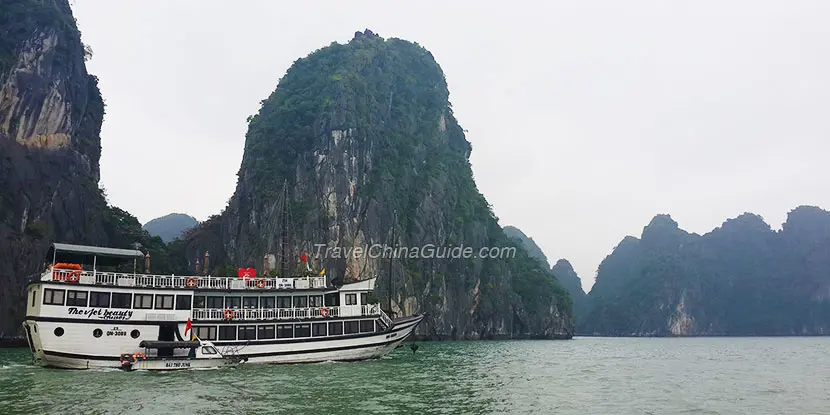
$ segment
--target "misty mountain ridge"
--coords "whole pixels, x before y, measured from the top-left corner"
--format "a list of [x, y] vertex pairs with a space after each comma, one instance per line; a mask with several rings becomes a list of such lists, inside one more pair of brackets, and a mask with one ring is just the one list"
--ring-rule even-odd
[[153, 236], [159, 236], [166, 244], [182, 236], [187, 231], [198, 226], [199, 222], [196, 218], [182, 213], [173, 213], [153, 219], [143, 225], [143, 229]]
[[571, 297], [573, 304], [574, 315], [578, 320], [585, 311], [587, 296], [582, 287], [581, 279], [577, 274], [570, 263], [567, 259], [559, 259], [552, 267], [549, 263], [547, 257], [542, 250], [533, 239], [516, 227], [507, 225], [503, 228], [506, 235], [515, 240], [523, 247], [530, 257], [540, 262], [543, 267], [551, 272], [552, 276], [562, 285]]
[[830, 246], [830, 213], [816, 206], [800, 206], [789, 212], [781, 230], [775, 232], [758, 214], [746, 213], [725, 221], [721, 226], [703, 235], [686, 232], [668, 215], [656, 215], [643, 230], [641, 237], [626, 236], [600, 264], [596, 281], [589, 294], [590, 312], [579, 323], [579, 333], [610, 335], [811, 335], [830, 334]]

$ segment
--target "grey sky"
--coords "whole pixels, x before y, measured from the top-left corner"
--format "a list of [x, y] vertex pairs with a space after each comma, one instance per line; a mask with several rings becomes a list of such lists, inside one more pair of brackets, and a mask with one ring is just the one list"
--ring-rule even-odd
[[253, 1], [232, 2], [147, 0], [138, 2], [74, 0], [73, 8], [85, 41], [95, 52], [87, 68], [97, 76], [108, 108], [103, 127], [102, 183], [112, 203], [136, 215], [142, 222], [172, 212], [186, 212], [202, 220], [222, 210], [233, 191], [242, 154], [247, 116], [255, 113], [293, 61], [333, 42], [347, 42], [355, 31], [369, 28], [382, 36], [414, 40], [431, 51], [447, 76], [453, 109], [473, 145], [472, 162], [478, 187], [492, 205], [502, 225], [513, 224], [535, 239], [550, 259], [569, 258], [589, 289], [599, 263], [627, 233], [637, 236], [655, 213], [669, 213], [685, 229], [702, 234], [747, 210], [761, 215], [777, 229], [789, 210], [802, 203], [830, 207], [830, 164], [826, 163], [830, 140], [830, 1], [717, 1], [419, 2], [358, 1], [349, 3]]

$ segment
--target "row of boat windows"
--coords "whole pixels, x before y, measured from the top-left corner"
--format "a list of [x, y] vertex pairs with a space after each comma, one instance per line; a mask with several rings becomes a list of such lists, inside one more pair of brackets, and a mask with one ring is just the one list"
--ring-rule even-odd
[[[260, 308], [264, 309], [283, 308], [293, 308], [324, 307], [323, 295], [297, 295], [293, 296], [246, 296], [242, 297], [238, 296], [194, 296], [194, 308], [223, 309], [253, 309]], [[358, 293], [345, 294], [345, 305], [358, 305]], [[338, 306], [339, 302], [337, 294], [327, 296], [325, 303], [326, 306]], [[359, 297], [361, 305], [367, 304], [368, 298], [368, 293], [361, 293]]]
[[[141, 294], [106, 292], [48, 289], [44, 289], [43, 304], [52, 305], [59, 305], [100, 308], [137, 309], [191, 310], [192, 295]], [[33, 295], [32, 306], [35, 299]]]
[[231, 325], [211, 326], [193, 326], [194, 333], [202, 340], [260, 340], [332, 336], [348, 334], [375, 332], [375, 320], [356, 320], [342, 322], [283, 324], [249, 325], [235, 326]]
[[[191, 295], [147, 294], [141, 294], [52, 289], [44, 289], [43, 304], [101, 308], [184, 310], [191, 310]], [[192, 301], [193, 308], [226, 309], [257, 309], [323, 307], [323, 295], [303, 295], [299, 296], [195, 296]], [[358, 293], [345, 294], [345, 305], [358, 305]], [[328, 306], [336, 306], [339, 302], [336, 295], [330, 295], [326, 302]], [[361, 305], [366, 305], [368, 301], [368, 293], [360, 293], [359, 298]], [[32, 307], [36, 303], [33, 295], [32, 300]]]

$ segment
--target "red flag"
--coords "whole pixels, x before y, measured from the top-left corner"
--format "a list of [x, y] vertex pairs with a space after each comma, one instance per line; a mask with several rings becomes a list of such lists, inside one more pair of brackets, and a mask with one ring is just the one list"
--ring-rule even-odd
[[303, 252], [300, 259], [301, 259], [302, 262], [307, 262], [307, 258], [305, 252]]
[[184, 335], [187, 335], [188, 331], [190, 331], [192, 328], [192, 323], [190, 318], [188, 318], [184, 332]]

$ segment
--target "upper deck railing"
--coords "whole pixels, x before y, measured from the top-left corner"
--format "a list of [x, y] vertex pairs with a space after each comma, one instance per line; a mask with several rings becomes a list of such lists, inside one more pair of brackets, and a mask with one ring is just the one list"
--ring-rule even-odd
[[58, 269], [54, 269], [44, 273], [41, 277], [41, 281], [58, 281], [70, 283], [92, 284], [119, 287], [156, 288], [205, 289], [230, 290], [285, 290], [326, 289], [326, 276], [295, 277], [287, 278], [252, 278], [197, 276], [156, 275], [89, 271], [85, 270], [79, 271]]

